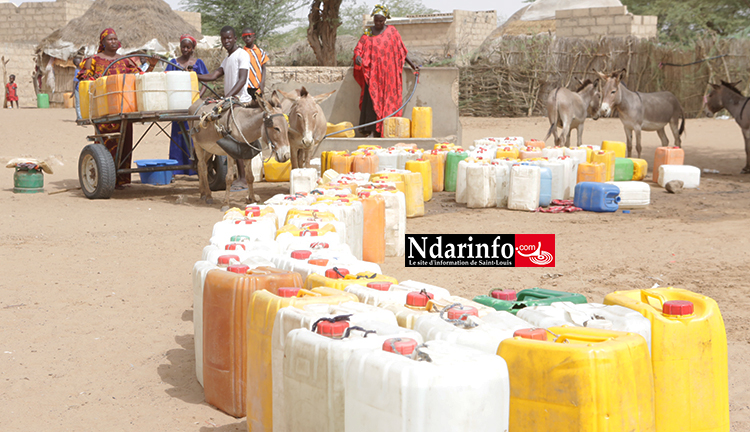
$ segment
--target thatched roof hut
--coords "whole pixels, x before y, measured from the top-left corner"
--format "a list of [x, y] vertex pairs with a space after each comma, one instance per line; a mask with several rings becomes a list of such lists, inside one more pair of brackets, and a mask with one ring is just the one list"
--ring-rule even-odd
[[124, 54], [142, 50], [147, 50], [163, 54], [171, 53], [178, 44], [180, 35], [188, 33], [200, 41], [203, 37], [201, 33], [176, 13], [171, 8], [164, 0], [96, 0], [88, 10], [80, 17], [72, 20], [64, 27], [57, 30], [42, 40], [37, 47], [37, 64], [45, 76], [41, 91], [50, 94], [50, 101], [54, 103], [62, 99], [62, 93], [73, 91], [73, 75], [75, 66], [71, 60], [78, 51], [88, 56], [95, 54], [99, 43], [99, 36], [102, 30], [109, 27], [114, 28], [122, 45], [120, 53]]
[[[116, 31], [124, 52], [130, 52], [147, 47], [156, 51], [166, 51], [171, 43], [177, 45], [182, 34], [189, 33], [198, 40], [202, 40], [202, 34], [172, 10], [164, 0], [96, 0], [88, 10], [80, 17], [72, 20], [64, 27], [54, 32], [40, 42], [37, 51], [62, 60], [66, 60], [83, 47], [88, 55], [95, 53], [99, 40], [99, 35], [103, 29], [110, 27]], [[151, 42], [155, 40], [161, 49]]]

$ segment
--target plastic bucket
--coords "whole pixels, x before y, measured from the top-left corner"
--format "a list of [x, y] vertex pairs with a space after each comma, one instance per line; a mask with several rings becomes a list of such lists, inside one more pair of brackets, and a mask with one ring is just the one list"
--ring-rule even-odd
[[49, 108], [49, 95], [45, 93], [41, 93], [37, 94], [37, 108]]

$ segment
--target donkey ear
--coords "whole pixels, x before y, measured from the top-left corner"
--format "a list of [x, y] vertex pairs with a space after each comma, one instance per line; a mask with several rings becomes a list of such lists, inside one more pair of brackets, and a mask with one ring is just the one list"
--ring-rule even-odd
[[573, 78], [580, 84], [578, 85], [582, 85], [583, 82], [577, 77]]
[[280, 107], [281, 106], [281, 102], [277, 94], [274, 92], [272, 95], [271, 100], [270, 102], [272, 106], [276, 107]]
[[335, 90], [332, 91], [327, 93], [317, 95], [313, 97], [316, 103], [320, 103], [327, 99], [329, 97], [334, 93], [337, 91]]
[[280, 94], [285, 98], [294, 101], [295, 101], [300, 98], [299, 97], [296, 93], [291, 93], [280, 90], [274, 90], [274, 93], [278, 92]]
[[612, 75], [616, 77], [618, 81], [622, 80], [623, 77], [627, 71], [624, 67], [623, 69], [618, 72], [616, 72]]
[[596, 78], [593, 83], [594, 87], [597, 87], [599, 85], [600, 79], [598, 78]]
[[716, 84], [710, 83], [708, 84], [714, 89], [719, 89], [721, 85], [720, 84]]

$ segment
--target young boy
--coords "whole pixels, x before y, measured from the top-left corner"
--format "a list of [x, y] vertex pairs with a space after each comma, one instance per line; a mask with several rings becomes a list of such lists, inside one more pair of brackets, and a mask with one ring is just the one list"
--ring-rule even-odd
[[75, 107], [77, 120], [80, 120], [82, 118], [80, 108], [80, 104], [79, 85], [80, 81], [78, 77], [81, 67], [82, 57], [77, 55], [76, 55], [73, 60], [75, 66], [74, 79], [74, 87], [73, 92], [71, 96], [75, 98]]
[[17, 85], [15, 82], [15, 75], [10, 74], [9, 81], [5, 86], [5, 93], [6, 91], [5, 100], [5, 107], [9, 104], [11, 109], [13, 108], [13, 103], [14, 101], [17, 109], [19, 108], [18, 104]]
[[245, 44], [244, 50], [250, 55], [251, 65], [249, 70], [247, 91], [250, 96], [254, 97], [256, 93], [259, 94], [263, 92], [265, 82], [266, 70], [266, 64], [268, 60], [266, 53], [261, 49], [255, 45], [255, 32], [251, 27], [246, 27], [242, 32], [242, 38]]

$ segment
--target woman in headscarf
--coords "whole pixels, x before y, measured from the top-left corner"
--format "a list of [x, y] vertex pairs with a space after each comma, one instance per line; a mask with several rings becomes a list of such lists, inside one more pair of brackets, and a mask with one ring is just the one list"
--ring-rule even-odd
[[[142, 72], [141, 68], [132, 57], [119, 61], [122, 56], [116, 53], [121, 45], [113, 28], [108, 28], [101, 32], [97, 54], [87, 59], [79, 72], [79, 80], [94, 80], [104, 75], [106, 69], [106, 75], [111, 75]], [[125, 139], [121, 154], [123, 158], [119, 167], [115, 168], [130, 168], [132, 160], [132, 123], [128, 123], [125, 133]], [[102, 134], [120, 132], [120, 123], [98, 124], [98, 131]], [[118, 138], [112, 137], [105, 141], [105, 145], [112, 155], [114, 161], [116, 159]], [[121, 189], [131, 181], [131, 174], [117, 174], [116, 188]], [[152, 70], [158, 59], [151, 56], [148, 60], [148, 71]]]
[[[194, 56], [194, 50], [197, 44], [196, 39], [188, 34], [180, 36], [180, 49], [182, 54], [180, 57], [170, 60], [171, 64], [167, 66], [166, 71], [176, 71], [180, 70], [193, 71], [200, 75], [208, 74], [207, 68], [203, 61]], [[179, 165], [187, 165], [191, 163], [189, 156], [191, 152], [190, 149], [181, 133], [179, 122], [173, 122], [172, 126], [169, 153], [169, 158], [177, 160]], [[175, 170], [174, 174], [194, 175], [196, 172], [192, 170]], [[187, 122], [183, 122], [185, 130], [190, 131]]]
[[[416, 73], [419, 69], [409, 57], [400, 35], [395, 27], [386, 25], [386, 19], [391, 17], [386, 6], [376, 5], [371, 15], [374, 23], [373, 27], [366, 29], [354, 50], [354, 78], [360, 85], [362, 89], [360, 99], [360, 124], [369, 123], [383, 118], [392, 113], [402, 105], [402, 70], [405, 61]], [[363, 133], [376, 136], [380, 136], [382, 132], [382, 122], [362, 129]], [[402, 111], [398, 111], [395, 115], [400, 116]]]

